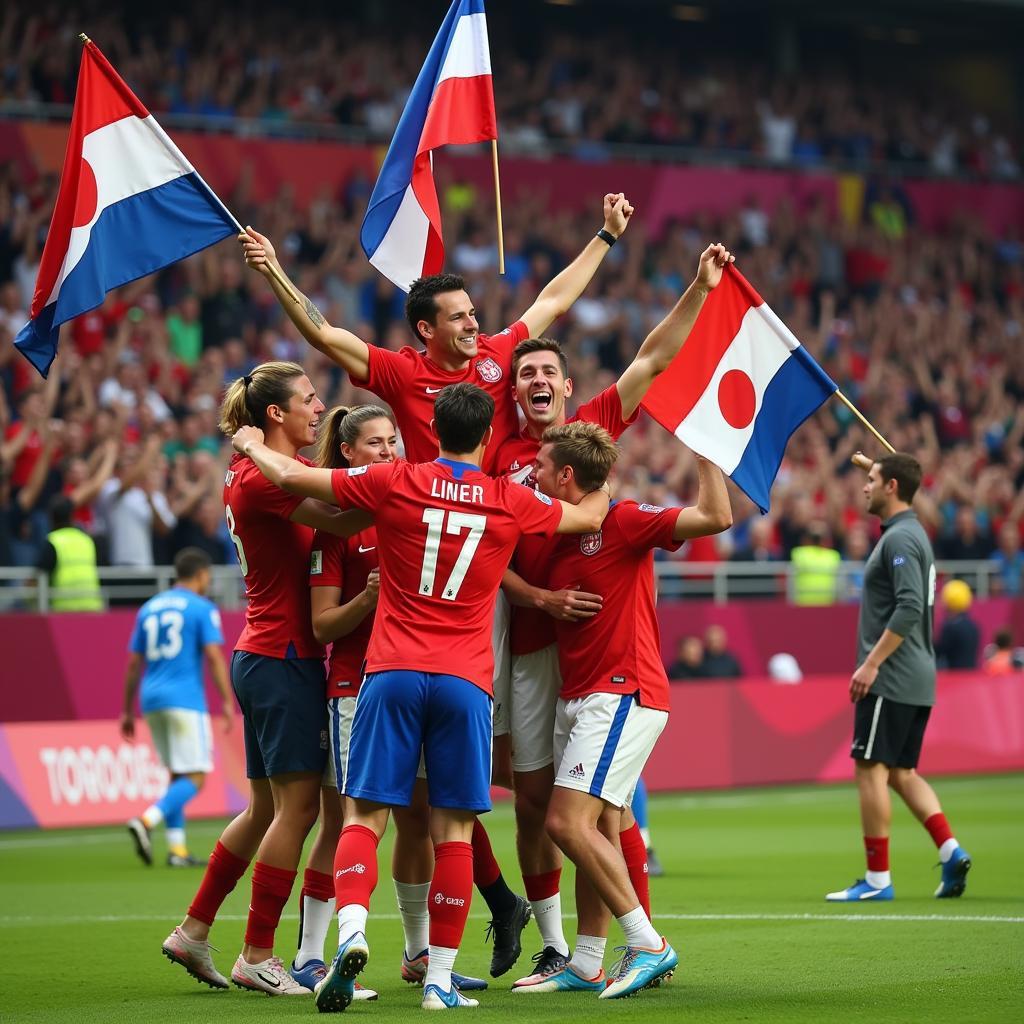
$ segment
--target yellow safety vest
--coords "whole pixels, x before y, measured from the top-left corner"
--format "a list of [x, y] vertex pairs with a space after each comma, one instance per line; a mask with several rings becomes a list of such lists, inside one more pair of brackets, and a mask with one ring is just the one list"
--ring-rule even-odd
[[96, 550], [94, 540], [81, 530], [73, 527], [66, 527], [50, 532], [47, 538], [56, 551], [56, 564], [51, 576], [51, 585], [57, 593], [50, 602], [52, 611], [101, 611], [104, 607], [96, 565]]
[[795, 569], [794, 580], [794, 602], [798, 605], [812, 606], [833, 604], [836, 600], [838, 569], [841, 558], [839, 552], [833, 549], [814, 546], [798, 546], [791, 551], [791, 561]]

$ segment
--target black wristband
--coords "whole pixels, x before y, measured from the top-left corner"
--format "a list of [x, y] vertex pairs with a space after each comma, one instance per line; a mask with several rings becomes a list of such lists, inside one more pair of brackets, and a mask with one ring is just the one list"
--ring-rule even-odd
[[617, 240], [616, 236], [603, 228], [597, 232], [596, 236], [605, 242], [610, 247], [614, 246]]

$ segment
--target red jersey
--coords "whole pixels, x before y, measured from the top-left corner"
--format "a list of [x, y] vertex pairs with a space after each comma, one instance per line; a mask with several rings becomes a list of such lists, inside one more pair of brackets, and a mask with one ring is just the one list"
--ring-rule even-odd
[[[30, 429], [28, 437], [28, 441], [15, 459], [10, 475], [11, 486], [16, 489], [22, 487], [27, 483], [36, 464], [42, 453], [43, 443], [42, 439], [36, 430]], [[24, 421], [19, 420], [8, 425], [5, 434], [6, 440], [12, 440], [18, 437], [24, 430], [28, 429]]]
[[[406, 460], [413, 463], [431, 462], [437, 458], [438, 444], [429, 427], [437, 393], [447, 385], [463, 382], [473, 383], [487, 391], [495, 401], [494, 434], [489, 450], [495, 452], [502, 442], [519, 431], [517, 408], [511, 393], [511, 370], [512, 352], [516, 345], [530, 335], [523, 321], [519, 321], [494, 336], [478, 335], [478, 353], [463, 371], [447, 371], [429, 359], [424, 351], [407, 346], [397, 352], [369, 345], [369, 370], [365, 382], [352, 377], [354, 384], [372, 391], [391, 406], [402, 436]], [[490, 472], [493, 459], [485, 452], [484, 469]]]
[[[312, 528], [290, 521], [290, 516], [304, 499], [280, 489], [268, 480], [248, 457], [235, 454], [226, 473], [223, 494], [228, 531], [235, 546], [245, 583], [248, 601], [245, 626], [234, 649], [277, 658], [324, 658], [325, 650], [313, 636], [309, 597], [308, 568], [314, 533]], [[313, 463], [300, 458], [306, 466]]]
[[[378, 568], [376, 529], [372, 526], [350, 538], [344, 538], [317, 530], [313, 542], [309, 582], [310, 587], [340, 587], [339, 606], [348, 603], [365, 589], [367, 579], [371, 571]], [[362, 669], [376, 613], [370, 612], [352, 632], [333, 641], [330, 656], [326, 698], [357, 696], [362, 680]]]
[[655, 611], [655, 591], [652, 548], [659, 547], [674, 551], [682, 545], [671, 538], [680, 509], [621, 501], [613, 504], [599, 532], [561, 539], [554, 549], [548, 585], [553, 589], [576, 588], [603, 596], [603, 609], [591, 619], [575, 622], [555, 621], [563, 683], [560, 696], [566, 700], [598, 692], [640, 694], [641, 706], [669, 711], [669, 686], [660, 653], [660, 637]]
[[496, 592], [518, 541], [523, 534], [553, 535], [561, 519], [561, 508], [547, 497], [506, 479], [493, 479], [469, 464], [440, 459], [430, 463], [395, 462], [333, 471], [332, 484], [339, 506], [363, 508], [373, 513], [378, 537], [381, 586], [376, 619], [367, 654], [366, 672], [405, 670], [458, 675], [492, 695], [493, 656], [491, 634]]
[[[520, 656], [540, 650], [555, 642], [555, 620], [545, 612], [532, 608], [512, 607], [509, 647], [513, 656]], [[528, 485], [535, 486], [534, 465], [541, 443], [524, 431], [509, 440], [497, 451], [496, 472]], [[566, 422], [591, 422], [603, 427], [617, 440], [629, 425], [636, 421], [638, 410], [628, 419], [623, 418], [621, 400], [617, 387], [613, 384], [588, 402], [580, 406], [575, 416]], [[550, 569], [553, 541], [527, 537], [518, 545], [514, 559], [514, 569], [525, 581], [536, 586], [543, 586]]]

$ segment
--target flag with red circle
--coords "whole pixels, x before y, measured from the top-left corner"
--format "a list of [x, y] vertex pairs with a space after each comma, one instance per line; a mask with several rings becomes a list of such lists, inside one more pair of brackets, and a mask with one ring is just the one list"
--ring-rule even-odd
[[15, 338], [15, 345], [45, 377], [56, 354], [59, 325], [101, 304], [107, 291], [156, 271], [242, 230], [239, 225], [91, 40], [84, 46], [70, 129], [58, 194], [41, 260], [29, 320]]
[[720, 284], [710, 293], [686, 342], [668, 369], [656, 380], [642, 403], [646, 412], [691, 448], [717, 465], [766, 513], [769, 507], [769, 493], [790, 436], [838, 387], [737, 269], [727, 265]]

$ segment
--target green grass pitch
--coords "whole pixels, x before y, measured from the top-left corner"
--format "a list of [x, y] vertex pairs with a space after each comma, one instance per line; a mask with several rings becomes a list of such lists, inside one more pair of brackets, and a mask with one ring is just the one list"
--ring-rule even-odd
[[[853, 786], [783, 788], [651, 798], [652, 829], [667, 877], [651, 882], [656, 923], [680, 952], [681, 965], [670, 985], [625, 1001], [600, 1002], [588, 993], [528, 997], [508, 992], [510, 982], [525, 973], [539, 938], [531, 923], [519, 965], [482, 995], [480, 1009], [463, 1013], [481, 1021], [653, 1020], [707, 1022], [970, 1022], [1024, 1020], [1024, 776], [939, 779], [935, 785], [958, 835], [975, 860], [967, 891], [960, 900], [935, 901], [936, 854], [926, 835], [901, 805], [895, 806], [892, 855], [897, 900], [887, 905], [826, 905], [822, 896], [862, 875], [861, 845]], [[183, 913], [201, 874], [140, 865], [122, 828], [45, 833], [0, 833], [0, 943], [4, 968], [0, 991], [0, 1022], [167, 1022], [171, 1024], [307, 1019], [316, 1014], [311, 998], [274, 999], [239, 991], [216, 992], [200, 986], [159, 954], [160, 943]], [[407, 1021], [418, 1012], [419, 992], [398, 979], [401, 934], [387, 869], [391, 849], [387, 838], [381, 848], [382, 879], [373, 900], [369, 932], [371, 959], [362, 980], [381, 992], [378, 1003], [354, 1003], [345, 1016], [354, 1020]], [[227, 901], [213, 935], [219, 969], [227, 975], [240, 946], [250, 889], [246, 878]], [[490, 949], [484, 945], [485, 908], [477, 897], [457, 967], [467, 974], [486, 975]], [[507, 878], [515, 878], [511, 810], [506, 803], [486, 818]], [[277, 952], [285, 959], [294, 951], [297, 914], [294, 897], [279, 931]], [[221, 825], [204, 821], [190, 826], [190, 843], [197, 853], [210, 849]], [[571, 872], [565, 872], [562, 891], [571, 893]], [[621, 939], [613, 925], [610, 948]]]

